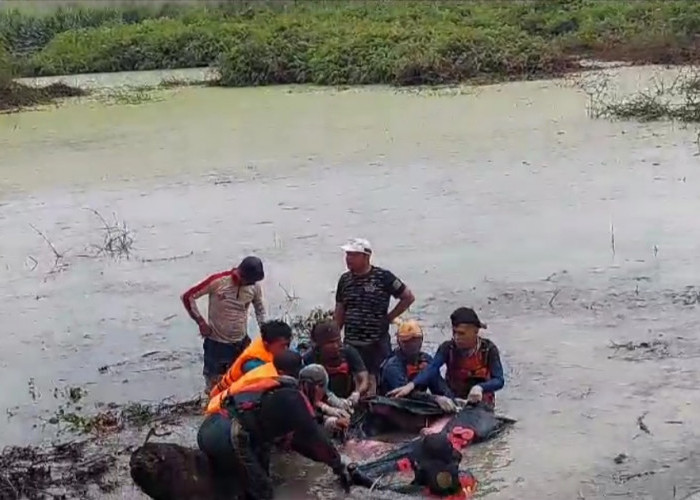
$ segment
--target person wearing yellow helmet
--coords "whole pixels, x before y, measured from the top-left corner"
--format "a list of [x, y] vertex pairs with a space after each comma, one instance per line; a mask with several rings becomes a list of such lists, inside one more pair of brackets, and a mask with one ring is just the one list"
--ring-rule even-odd
[[[414, 319], [398, 323], [396, 335], [397, 347], [389, 358], [381, 365], [380, 390], [384, 394], [404, 386], [410, 382], [432, 362], [432, 356], [422, 351], [423, 337], [423, 331], [419, 323]], [[425, 384], [417, 388], [421, 390], [429, 390], [433, 395], [440, 396], [446, 394], [447, 390], [446, 383], [439, 373], [431, 377]]]

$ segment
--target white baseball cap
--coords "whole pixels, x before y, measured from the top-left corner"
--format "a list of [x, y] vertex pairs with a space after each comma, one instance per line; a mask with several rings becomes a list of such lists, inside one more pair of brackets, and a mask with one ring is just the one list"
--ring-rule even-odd
[[346, 244], [341, 247], [345, 252], [353, 252], [362, 253], [368, 255], [372, 255], [372, 250], [370, 242], [368, 240], [360, 238], [354, 238], [349, 240]]

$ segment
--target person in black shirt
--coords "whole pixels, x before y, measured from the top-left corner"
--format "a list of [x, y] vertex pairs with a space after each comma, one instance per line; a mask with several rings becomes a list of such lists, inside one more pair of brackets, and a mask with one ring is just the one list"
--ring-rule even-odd
[[[372, 253], [371, 245], [367, 240], [356, 238], [341, 247], [346, 253], [346, 263], [348, 270], [340, 278], [337, 285], [334, 319], [339, 328], [344, 328], [344, 341], [358, 350], [370, 375], [370, 395], [375, 394], [381, 365], [391, 352], [391, 342], [389, 334], [389, 325], [399, 316], [408, 309], [416, 299], [410, 289], [397, 277], [391, 271], [372, 265], [370, 261]], [[391, 297], [400, 300], [392, 310], [388, 311]]]
[[352, 405], [356, 405], [361, 396], [366, 394], [369, 388], [369, 376], [361, 355], [354, 347], [342, 344], [340, 330], [333, 321], [322, 321], [313, 326], [310, 337], [314, 348], [303, 356], [304, 365], [319, 364], [324, 367], [329, 376], [329, 388], [331, 392], [340, 398], [349, 400]]

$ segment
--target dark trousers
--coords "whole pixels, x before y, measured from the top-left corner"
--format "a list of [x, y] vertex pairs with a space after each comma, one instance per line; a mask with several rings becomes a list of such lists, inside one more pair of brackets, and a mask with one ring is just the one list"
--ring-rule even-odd
[[203, 344], [204, 361], [203, 370], [207, 393], [217, 383], [235, 361], [248, 346], [252, 342], [247, 335], [243, 340], [237, 343], [233, 344], [222, 343], [212, 339], [205, 338]]
[[209, 458], [216, 477], [220, 491], [230, 494], [234, 498], [256, 499], [263, 500], [272, 499], [274, 491], [269, 472], [270, 448], [262, 443], [256, 444], [249, 434], [243, 429], [238, 421], [230, 418], [225, 413], [217, 413], [207, 417], [200, 427], [197, 438], [198, 446]]
[[378, 381], [382, 363], [388, 358], [391, 353], [391, 340], [388, 334], [373, 343], [366, 345], [355, 345], [350, 342], [346, 342], [353, 346], [359, 353], [370, 375], [374, 375]]

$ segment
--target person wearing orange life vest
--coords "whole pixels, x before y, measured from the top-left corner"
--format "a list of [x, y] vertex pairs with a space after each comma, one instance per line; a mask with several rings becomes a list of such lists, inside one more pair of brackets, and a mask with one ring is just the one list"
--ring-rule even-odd
[[246, 387], [261, 380], [266, 379], [274, 378], [282, 375], [273, 362], [262, 365], [244, 374], [242, 377], [222, 391], [211, 397], [205, 410], [205, 414], [209, 415], [220, 411], [227, 397], [231, 394], [236, 394]]
[[293, 450], [314, 461], [326, 463], [339, 477], [344, 488], [348, 491], [351, 483], [350, 474], [327, 435], [317, 423], [311, 401], [317, 397], [316, 388], [296, 381], [301, 365], [301, 356], [293, 351], [283, 351], [275, 356], [273, 365], [280, 376], [254, 380], [248, 379], [250, 383], [228, 393], [219, 410], [207, 416], [200, 427], [197, 439], [199, 447], [210, 459], [221, 493], [236, 499], [243, 489], [247, 499], [270, 499], [274, 497], [274, 490], [269, 474], [269, 460], [272, 446], [288, 444]]
[[493, 342], [480, 336], [479, 330], [487, 327], [480, 320], [476, 312], [472, 308], [460, 307], [453, 312], [450, 317], [454, 337], [440, 345], [431, 363], [411, 382], [390, 392], [389, 396], [400, 397], [408, 395], [418, 386], [423, 385], [438, 374], [441, 367], [446, 364], [446, 383], [450, 390], [450, 397], [466, 399], [470, 402], [483, 401], [491, 407], [495, 406], [495, 393], [504, 386], [504, 376], [498, 348]]
[[[385, 394], [410, 382], [423, 370], [429, 365], [433, 358], [422, 350], [423, 338], [423, 332], [419, 323], [415, 319], [398, 323], [396, 335], [397, 347], [391, 356], [382, 365], [381, 369], [380, 386], [381, 394]], [[444, 379], [439, 375], [429, 380], [425, 387], [418, 387], [419, 390], [429, 390], [431, 394], [438, 396], [446, 394], [449, 390], [446, 386]]]
[[342, 342], [339, 328], [332, 320], [316, 323], [311, 332], [312, 349], [303, 356], [304, 365], [319, 364], [324, 367], [329, 377], [329, 391], [340, 398], [347, 399], [347, 409], [356, 404], [362, 395], [366, 394], [369, 388], [369, 375], [361, 356], [355, 348]]
[[292, 337], [292, 330], [287, 323], [278, 320], [266, 321], [261, 326], [260, 337], [256, 338], [240, 355], [217, 384], [211, 389], [209, 396], [214, 397], [239, 379], [248, 372], [266, 363], [272, 362], [275, 354], [287, 350], [290, 345]]

